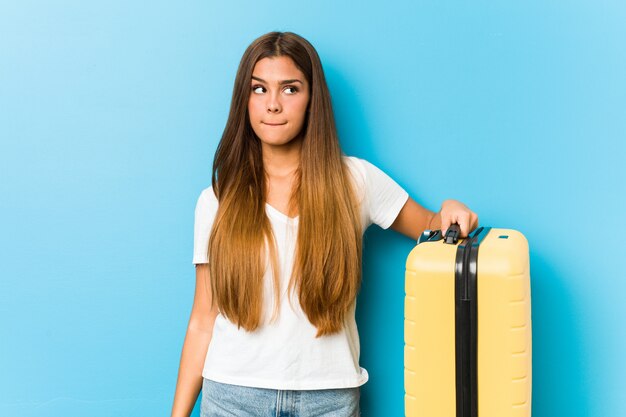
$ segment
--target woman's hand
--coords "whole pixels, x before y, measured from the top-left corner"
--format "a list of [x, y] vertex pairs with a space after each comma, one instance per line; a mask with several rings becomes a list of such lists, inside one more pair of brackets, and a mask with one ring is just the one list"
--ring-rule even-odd
[[455, 200], [448, 200], [444, 201], [439, 212], [436, 213], [425, 208], [409, 197], [407, 201], [391, 226], [392, 229], [405, 235], [413, 239], [417, 240], [426, 229], [433, 230], [441, 229], [444, 235], [450, 225], [457, 222], [460, 226], [461, 232], [461, 237], [465, 237], [478, 226], [478, 216], [462, 203]]
[[441, 229], [444, 236], [451, 224], [457, 223], [459, 224], [461, 231], [460, 237], [465, 237], [478, 226], [478, 216], [460, 201], [452, 200], [445, 200], [442, 204], [441, 208], [438, 214], [441, 216]]

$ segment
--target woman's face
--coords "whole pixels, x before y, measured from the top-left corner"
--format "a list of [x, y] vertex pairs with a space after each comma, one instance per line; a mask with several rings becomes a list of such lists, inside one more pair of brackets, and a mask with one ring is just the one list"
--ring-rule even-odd
[[300, 133], [304, 124], [310, 93], [309, 84], [304, 75], [296, 66], [291, 58], [283, 56], [268, 58], [264, 58], [258, 61], [253, 69], [248, 107], [250, 122], [254, 131], [261, 141], [263, 146], [281, 146], [293, 143], [294, 137], [301, 141]]

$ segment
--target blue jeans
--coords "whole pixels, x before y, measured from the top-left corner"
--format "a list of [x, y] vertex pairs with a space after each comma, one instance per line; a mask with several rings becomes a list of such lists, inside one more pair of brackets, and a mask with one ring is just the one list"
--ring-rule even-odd
[[360, 417], [359, 401], [360, 397], [360, 387], [336, 389], [310, 390], [279, 390], [241, 386], [221, 383], [203, 378], [201, 406], [201, 417]]

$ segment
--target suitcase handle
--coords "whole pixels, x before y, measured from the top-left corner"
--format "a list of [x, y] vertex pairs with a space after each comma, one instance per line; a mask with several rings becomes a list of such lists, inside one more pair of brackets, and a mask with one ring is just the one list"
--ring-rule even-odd
[[444, 243], [451, 244], [457, 244], [460, 234], [460, 226], [456, 223], [449, 227], [445, 236], [443, 236], [441, 230], [425, 230], [422, 235], [418, 238], [417, 243], [418, 244], [425, 242], [431, 242], [438, 241], [443, 239]]
[[447, 231], [445, 236], [444, 241], [447, 244], [456, 244], [458, 241], [460, 235], [460, 231], [461, 231], [459, 223], [455, 223], [451, 225], [450, 226]]

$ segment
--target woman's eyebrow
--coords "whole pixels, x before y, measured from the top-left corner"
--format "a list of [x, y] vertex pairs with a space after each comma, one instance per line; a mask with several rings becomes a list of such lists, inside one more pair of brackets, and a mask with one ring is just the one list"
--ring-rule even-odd
[[[303, 84], [303, 82], [298, 79], [288, 79], [286, 80], [280, 81], [279, 85], [290, 84], [297, 82]], [[267, 83], [267, 81], [253, 75], [252, 78], [253, 79], [262, 82]]]

